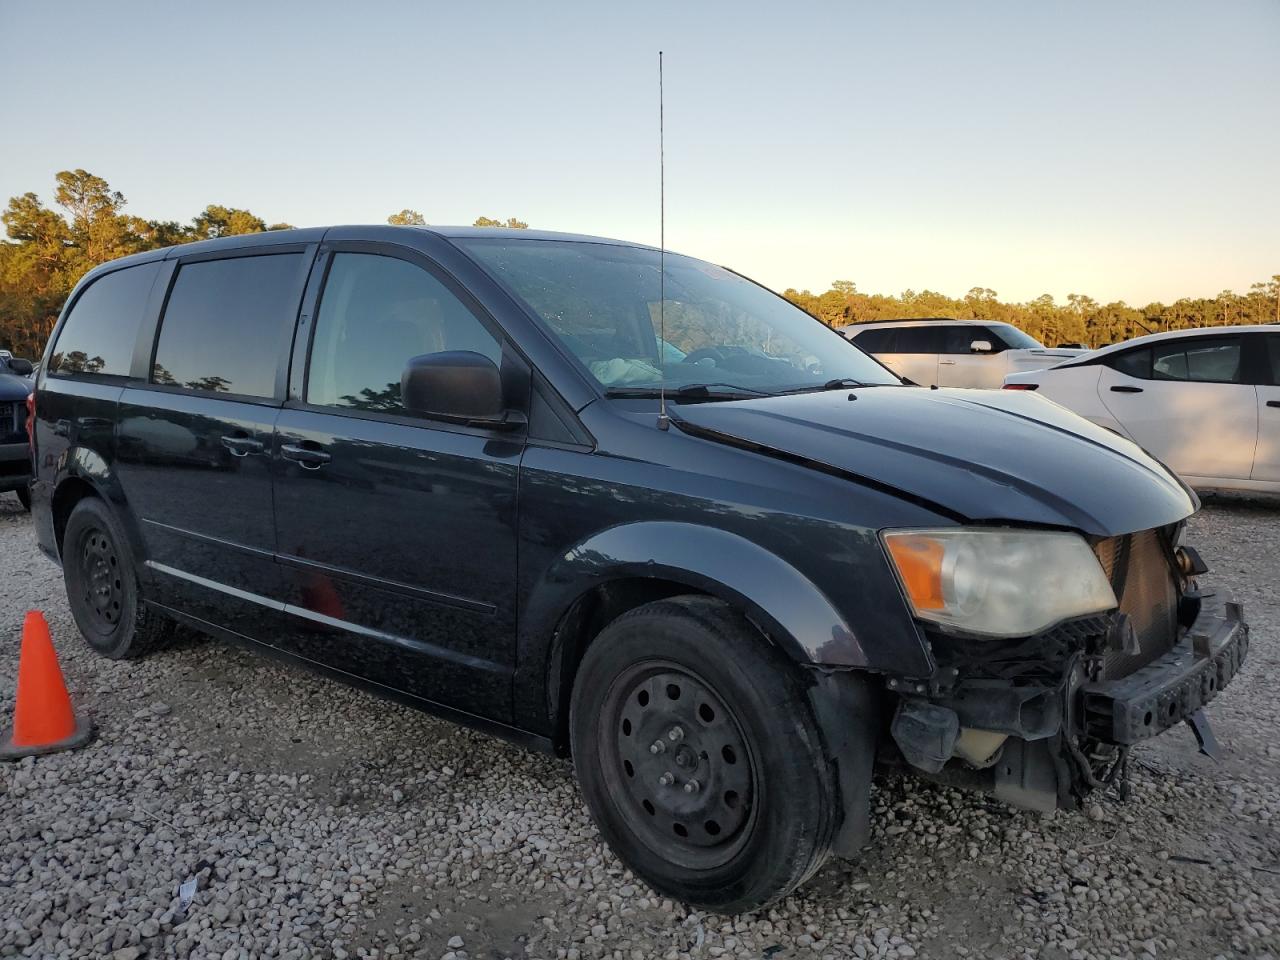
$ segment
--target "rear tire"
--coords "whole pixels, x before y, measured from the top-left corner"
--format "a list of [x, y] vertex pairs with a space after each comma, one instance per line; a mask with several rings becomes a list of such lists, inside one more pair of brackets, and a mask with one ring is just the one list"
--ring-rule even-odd
[[174, 634], [174, 624], [141, 602], [133, 559], [123, 530], [110, 508], [100, 499], [88, 497], [76, 504], [68, 519], [62, 543], [63, 570], [69, 605], [77, 625], [90, 647], [104, 656], [115, 660], [140, 658], [164, 645]]
[[20, 502], [26, 511], [30, 513], [31, 507], [31, 495], [29, 486], [23, 485], [15, 491]]
[[587, 650], [575, 681], [570, 720], [571, 746], [585, 800], [605, 840], [629, 868], [659, 892], [693, 905], [728, 914], [758, 908], [789, 894], [817, 870], [828, 854], [837, 815], [837, 791], [798, 669], [741, 616], [713, 598], [690, 596], [654, 601], [623, 615], [606, 627]]

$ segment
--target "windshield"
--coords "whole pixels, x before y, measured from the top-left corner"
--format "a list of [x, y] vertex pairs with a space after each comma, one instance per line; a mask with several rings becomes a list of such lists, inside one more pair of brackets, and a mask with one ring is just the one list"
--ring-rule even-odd
[[1043, 349], [1043, 344], [1021, 330], [1009, 324], [993, 324], [992, 327], [1005, 342], [1008, 347], [1016, 349]]
[[[706, 387], [707, 392], [765, 394], [822, 387], [836, 380], [867, 384], [900, 384], [895, 376], [840, 335], [768, 290], [727, 270], [680, 255], [666, 254], [664, 276], [660, 278], [658, 251], [589, 242], [468, 239], [458, 241], [528, 305], [606, 390], [618, 394]], [[665, 336], [660, 335], [660, 306], [665, 308]]]

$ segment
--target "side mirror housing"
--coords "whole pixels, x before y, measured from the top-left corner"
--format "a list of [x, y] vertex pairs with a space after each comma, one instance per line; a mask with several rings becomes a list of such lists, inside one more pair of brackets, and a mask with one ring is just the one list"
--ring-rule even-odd
[[505, 410], [500, 370], [488, 357], [472, 351], [444, 351], [412, 357], [407, 363], [401, 376], [401, 401], [406, 411], [414, 415], [453, 422], [496, 428], [511, 426], [514, 418]]
[[970, 349], [971, 353], [989, 353], [993, 352], [993, 344], [988, 340], [975, 340], [971, 342]]
[[10, 358], [7, 362], [9, 367], [12, 372], [21, 376], [29, 376], [33, 372], [34, 366], [30, 360], [18, 358]]

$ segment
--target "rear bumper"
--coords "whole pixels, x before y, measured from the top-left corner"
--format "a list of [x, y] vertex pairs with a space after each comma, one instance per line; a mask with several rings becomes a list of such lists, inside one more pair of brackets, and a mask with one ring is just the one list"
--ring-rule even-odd
[[1200, 597], [1200, 609], [1192, 625], [1182, 634], [1177, 644], [1166, 654], [1119, 680], [1089, 683], [1082, 687], [1083, 718], [1088, 734], [1109, 744], [1128, 746], [1150, 738], [1188, 719], [1194, 712], [1214, 699], [1238, 672], [1248, 653], [1249, 632], [1239, 605], [1220, 592]]

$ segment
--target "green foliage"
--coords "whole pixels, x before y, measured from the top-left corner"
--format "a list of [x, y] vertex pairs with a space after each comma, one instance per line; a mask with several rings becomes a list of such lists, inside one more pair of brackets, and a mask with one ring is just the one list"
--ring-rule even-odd
[[484, 216], [480, 216], [474, 221], [473, 226], [478, 227], [499, 227], [517, 229], [528, 229], [528, 223], [512, 217], [504, 221], [490, 218]]
[[391, 214], [387, 218], [387, 223], [393, 225], [407, 225], [422, 226], [427, 224], [422, 214], [415, 210], [408, 208], [404, 208], [400, 212]]
[[286, 222], [267, 225], [263, 219], [244, 209], [211, 204], [186, 225], [173, 221], [146, 220], [123, 212], [127, 200], [104, 180], [82, 169], [58, 172], [55, 179], [54, 201], [61, 211], [46, 207], [33, 191], [10, 199], [1, 217], [9, 242], [0, 242], [0, 348], [9, 349], [17, 356], [39, 357], [65, 299], [83, 275], [98, 264], [130, 254], [201, 239], [291, 228]]
[[1170, 305], [1151, 303], [1137, 309], [1121, 301], [1102, 304], [1085, 295], [1070, 293], [1067, 304], [1057, 304], [1048, 293], [1024, 303], [1002, 303], [994, 290], [975, 286], [960, 300], [927, 290], [906, 290], [898, 296], [860, 293], [852, 281], [836, 281], [828, 291], [817, 295], [807, 290], [787, 289], [782, 295], [832, 327], [885, 320], [926, 317], [946, 317], [1011, 323], [1047, 345], [1079, 343], [1097, 347], [1156, 332], [1193, 328], [1242, 324], [1280, 323], [1280, 274], [1268, 281], [1254, 284], [1248, 294], [1240, 295], [1226, 289], [1214, 298], [1181, 299]]

